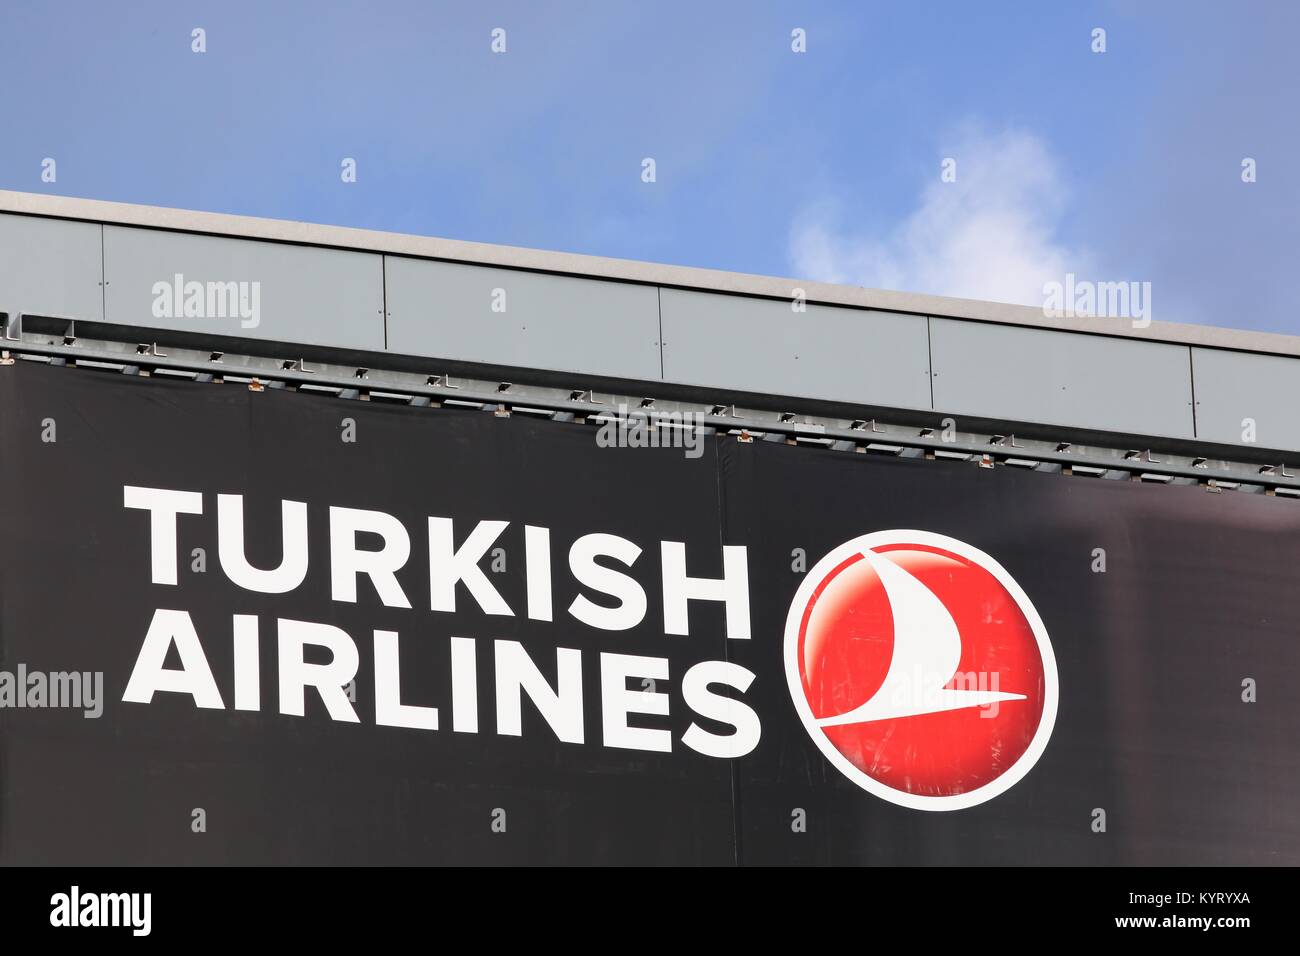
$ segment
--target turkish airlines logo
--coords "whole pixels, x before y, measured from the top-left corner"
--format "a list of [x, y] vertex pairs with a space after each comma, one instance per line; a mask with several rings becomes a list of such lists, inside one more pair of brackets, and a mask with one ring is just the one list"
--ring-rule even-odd
[[819, 750], [852, 782], [885, 800], [914, 809], [951, 810], [978, 805], [1002, 793], [1024, 777], [1044, 751], [1054, 725], [1058, 699], [1058, 679], [1053, 652], [1044, 625], [1025, 592], [994, 559], [961, 541], [928, 532], [904, 530], [869, 533], [833, 549], [808, 572], [792, 603], [786, 626], [785, 655], [787, 678], [796, 709]]

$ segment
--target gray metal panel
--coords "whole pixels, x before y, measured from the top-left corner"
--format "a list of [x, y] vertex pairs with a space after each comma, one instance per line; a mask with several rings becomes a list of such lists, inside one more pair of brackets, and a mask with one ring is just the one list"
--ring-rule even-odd
[[[1300, 419], [1295, 412], [1300, 396], [1300, 360], [1294, 358], [1197, 348], [1192, 350], [1196, 403], [1197, 435], [1201, 440], [1287, 449], [1300, 449]], [[1246, 441], [1247, 418], [1253, 421], [1254, 441]]]
[[25, 313], [63, 318], [96, 320], [101, 318], [103, 309], [101, 239], [101, 228], [98, 224], [0, 214], [0, 311]]
[[909, 408], [930, 408], [929, 364], [926, 319], [922, 316], [812, 305], [804, 312], [794, 312], [790, 301], [757, 299], [663, 288], [661, 295], [665, 381], [755, 392]]
[[955, 414], [1064, 425], [1146, 435], [1193, 437], [1189, 352], [1186, 346], [948, 319], [931, 319], [931, 339], [935, 409]]
[[[382, 256], [375, 254], [106, 225], [104, 232], [106, 287], [105, 320], [113, 323], [325, 346], [381, 351], [384, 345]], [[178, 273], [185, 283], [250, 283], [248, 305], [253, 305], [254, 288], [258, 293], [256, 326], [236, 316], [185, 317], [174, 308], [172, 317], [155, 315], [155, 304], [161, 305], [155, 283], [173, 284]]]
[[[400, 257], [386, 257], [389, 351], [420, 356], [655, 381], [660, 377], [657, 289], [650, 286], [582, 279]], [[493, 303], [504, 301], [505, 311], [493, 311]], [[504, 299], [493, 291], [504, 290]]]

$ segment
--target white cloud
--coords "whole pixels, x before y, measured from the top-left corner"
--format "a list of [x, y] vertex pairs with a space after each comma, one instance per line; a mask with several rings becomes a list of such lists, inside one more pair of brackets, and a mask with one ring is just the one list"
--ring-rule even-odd
[[992, 135], [970, 128], [959, 137], [949, 153], [957, 162], [956, 182], [941, 182], [939, 157], [934, 162], [934, 181], [922, 190], [915, 210], [883, 237], [866, 236], [843, 224], [841, 206], [834, 201], [818, 204], [793, 224], [789, 256], [797, 276], [829, 282], [1041, 306], [1044, 282], [1063, 281], [1066, 272], [1088, 274], [1092, 257], [1085, 251], [1064, 246], [1055, 234], [1066, 204], [1066, 191], [1051, 154], [1038, 138], [1021, 130]]

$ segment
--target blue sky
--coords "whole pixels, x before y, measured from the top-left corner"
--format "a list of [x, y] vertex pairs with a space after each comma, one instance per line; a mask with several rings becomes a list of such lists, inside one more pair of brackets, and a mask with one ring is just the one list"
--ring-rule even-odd
[[[1300, 318], [1288, 287], [1300, 255], [1300, 184], [1292, 167], [1300, 155], [1300, 3], [1013, 3], [580, 2], [462, 3], [4, 2], [0, 9], [1, 188], [283, 218], [709, 267], [1041, 304], [1041, 284], [1073, 271], [1080, 279], [1151, 281], [1154, 319], [1300, 333]], [[340, 181], [342, 158], [358, 160], [358, 182]], [[940, 183], [941, 162], [956, 158], [957, 182]], [[1258, 181], [1241, 182], [1242, 158], [1257, 160]], [[494, 27], [506, 29], [506, 54], [489, 50]], [[793, 28], [807, 30], [807, 53], [791, 52]], [[206, 29], [207, 53], [190, 51], [194, 27]], [[57, 182], [39, 178], [46, 156], [57, 160]], [[1095, 27], [1106, 29], [1106, 53], [1089, 49]], [[656, 161], [656, 183], [641, 182], [643, 158]]]

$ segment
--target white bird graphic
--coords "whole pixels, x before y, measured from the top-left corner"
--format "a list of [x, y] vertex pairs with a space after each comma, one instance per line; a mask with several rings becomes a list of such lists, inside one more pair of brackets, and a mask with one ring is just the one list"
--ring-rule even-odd
[[[945, 687], [955, 675], [961, 658], [962, 642], [956, 623], [942, 602], [921, 582], [887, 558], [868, 549], [860, 552], [879, 578], [892, 610], [894, 625], [893, 655], [886, 675], [876, 694], [849, 712], [816, 720], [820, 727], [830, 727], [963, 709], [1005, 701], [1026, 699], [1025, 695], [987, 690], [949, 689]], [[816, 626], [817, 610], [815, 606], [809, 623], [810, 629]]]

